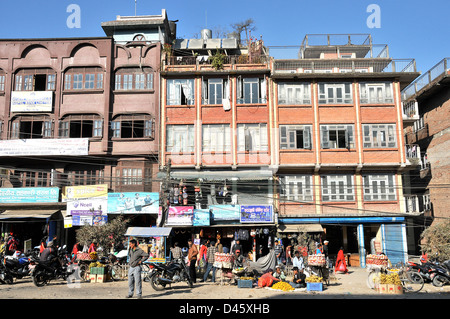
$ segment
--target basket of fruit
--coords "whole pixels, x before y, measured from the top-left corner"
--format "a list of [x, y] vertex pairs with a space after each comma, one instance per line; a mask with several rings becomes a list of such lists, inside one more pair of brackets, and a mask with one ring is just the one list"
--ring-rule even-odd
[[307, 284], [307, 291], [323, 291], [323, 277], [321, 277], [314, 275], [308, 276], [305, 280]]

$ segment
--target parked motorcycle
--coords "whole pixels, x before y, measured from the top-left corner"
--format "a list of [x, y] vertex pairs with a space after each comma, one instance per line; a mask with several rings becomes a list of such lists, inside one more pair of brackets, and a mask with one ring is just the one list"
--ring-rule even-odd
[[436, 287], [441, 287], [446, 284], [450, 283], [450, 260], [448, 260], [442, 263], [436, 263], [434, 268], [431, 272], [432, 284]]
[[432, 263], [428, 262], [422, 263], [423, 264], [416, 263], [409, 261], [408, 263], [408, 267], [409, 269], [417, 271], [423, 278], [425, 282], [432, 282], [432, 278], [431, 275], [434, 268]]
[[47, 285], [51, 281], [60, 278], [64, 280], [67, 280], [69, 276], [73, 274], [76, 270], [72, 267], [68, 267], [70, 266], [70, 258], [65, 250], [66, 246], [62, 246], [64, 247], [58, 249], [57, 255], [53, 262], [44, 262], [38, 261], [35, 266], [31, 273], [32, 279], [35, 286], [40, 287]]
[[149, 280], [151, 285], [154, 290], [159, 291], [164, 290], [166, 286], [175, 283], [183, 281], [187, 282], [189, 287], [192, 288], [193, 287], [193, 283], [189, 273], [189, 271], [183, 259], [180, 258], [165, 264], [153, 263], [148, 263], [152, 269], [152, 271], [149, 276]]
[[31, 271], [30, 267], [34, 262], [33, 257], [28, 257], [23, 254], [18, 254], [15, 256], [5, 256], [1, 258], [0, 273], [0, 283], [13, 284], [14, 279], [21, 279], [24, 277], [30, 276]]

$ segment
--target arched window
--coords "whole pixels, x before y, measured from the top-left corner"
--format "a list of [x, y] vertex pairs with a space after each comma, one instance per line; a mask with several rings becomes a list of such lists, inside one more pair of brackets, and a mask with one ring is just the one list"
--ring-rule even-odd
[[94, 114], [72, 114], [66, 116], [60, 121], [59, 130], [59, 137], [66, 138], [101, 138], [103, 131], [103, 122], [102, 118], [98, 115]]
[[100, 67], [74, 67], [69, 69], [65, 72], [64, 79], [64, 90], [68, 91], [73, 90], [103, 90], [104, 72]]
[[14, 88], [15, 91], [54, 91], [56, 87], [56, 72], [49, 68], [37, 68], [35, 69], [22, 69], [18, 71], [15, 75], [15, 79]]
[[123, 139], [132, 138], [154, 138], [154, 119], [150, 115], [146, 114], [123, 114], [115, 117], [111, 122], [112, 138], [119, 138]]
[[115, 73], [115, 90], [153, 90], [154, 86], [154, 72], [152, 68], [148, 67], [141, 68], [122, 68], [118, 69]]

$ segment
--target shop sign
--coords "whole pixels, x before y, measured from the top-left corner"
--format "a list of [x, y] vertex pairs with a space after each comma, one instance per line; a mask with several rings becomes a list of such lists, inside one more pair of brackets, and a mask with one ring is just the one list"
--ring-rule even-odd
[[108, 214], [158, 214], [159, 206], [159, 193], [155, 192], [126, 192], [124, 193], [112, 193], [108, 194]]
[[0, 203], [20, 203], [59, 202], [59, 188], [57, 187], [42, 188], [36, 187], [31, 188], [0, 188]]
[[52, 105], [53, 91], [11, 91], [11, 112], [52, 112]]
[[70, 216], [68, 217], [64, 217], [64, 228], [71, 228], [73, 224], [72, 219], [72, 217]]
[[212, 213], [212, 218], [214, 221], [229, 220], [240, 220], [240, 206], [238, 205], [212, 205], [208, 207], [211, 209]]
[[63, 190], [62, 197], [62, 201], [65, 202], [72, 200], [78, 199], [95, 198], [108, 198], [108, 184], [101, 184], [99, 185], [76, 186], [64, 187]]
[[168, 208], [168, 212], [166, 225], [181, 226], [181, 225], [186, 226], [192, 226], [193, 224], [194, 207], [192, 206], [172, 206]]
[[107, 215], [100, 215], [95, 214], [91, 215], [78, 215], [72, 216], [72, 225], [74, 226], [95, 225], [103, 225], [108, 222], [107, 221]]
[[94, 198], [77, 200], [72, 200], [67, 203], [67, 214], [72, 216], [75, 220], [74, 225], [79, 227], [82, 220], [84, 222], [89, 221], [91, 225], [96, 224], [102, 224], [102, 220], [101, 216], [107, 214], [107, 210], [108, 202], [107, 198], [103, 197], [104, 198]]
[[209, 209], [194, 209], [194, 215], [193, 222], [193, 226], [210, 226], [210, 213]]
[[79, 156], [88, 155], [89, 151], [89, 138], [71, 138], [69, 139], [22, 139], [4, 140], [0, 141], [0, 156], [33, 156], [44, 155], [67, 156]]
[[274, 223], [273, 214], [273, 209], [271, 205], [240, 205], [240, 223]]

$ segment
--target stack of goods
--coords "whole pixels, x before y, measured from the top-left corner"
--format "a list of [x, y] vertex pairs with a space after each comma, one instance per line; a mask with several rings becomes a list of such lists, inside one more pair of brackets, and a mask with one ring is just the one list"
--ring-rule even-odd
[[366, 264], [369, 265], [387, 266], [388, 264], [388, 257], [385, 255], [380, 255], [369, 254], [366, 258]]
[[321, 277], [314, 275], [308, 276], [305, 280], [307, 284], [307, 291], [323, 291], [323, 285], [322, 280], [323, 282], [323, 277]]
[[106, 281], [105, 275], [106, 273], [106, 269], [105, 265], [99, 262], [93, 262], [89, 264], [89, 270], [90, 274], [89, 279], [90, 277], [90, 282], [93, 283], [99, 282], [101, 283]]
[[394, 270], [388, 274], [381, 273], [378, 287], [376, 287], [377, 289], [380, 293], [397, 294], [402, 294], [403, 290], [398, 272], [398, 271]]
[[289, 283], [285, 282], [278, 282], [273, 285], [272, 284], [272, 289], [275, 289], [285, 291], [291, 291], [295, 290]]
[[323, 277], [315, 276], [317, 275], [312, 275], [308, 277], [304, 280], [307, 282], [312, 283], [321, 283], [323, 281]]
[[318, 254], [314, 255], [308, 255], [308, 265], [313, 266], [325, 266], [326, 262], [325, 255], [323, 254]]
[[234, 255], [230, 254], [220, 253], [215, 253], [214, 266], [214, 267], [219, 268], [232, 268], [234, 263]]

